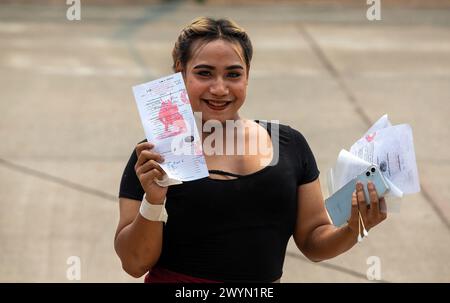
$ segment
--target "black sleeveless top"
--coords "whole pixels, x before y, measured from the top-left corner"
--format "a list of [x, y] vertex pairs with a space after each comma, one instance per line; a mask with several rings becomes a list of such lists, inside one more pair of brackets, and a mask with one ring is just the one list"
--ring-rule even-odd
[[[272, 140], [274, 155], [271, 164], [252, 174], [240, 176], [220, 171], [209, 171], [215, 173], [236, 176], [236, 179], [226, 180], [213, 179], [208, 177], [168, 187], [166, 205], [168, 220], [163, 229], [163, 246], [158, 265], [170, 270], [195, 277], [224, 282], [273, 282], [281, 277], [287, 244], [294, 231], [296, 220], [298, 198], [297, 189], [300, 185], [311, 182], [318, 178], [319, 172], [312, 152], [307, 142], [300, 132], [286, 125], [255, 121], [266, 128]], [[122, 176], [119, 197], [127, 198], [141, 201], [144, 193], [133, 167], [138, 159], [134, 150]]]

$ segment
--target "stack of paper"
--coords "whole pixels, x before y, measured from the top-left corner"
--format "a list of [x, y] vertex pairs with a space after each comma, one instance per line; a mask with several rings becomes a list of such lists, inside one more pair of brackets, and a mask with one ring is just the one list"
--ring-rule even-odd
[[405, 194], [410, 194], [420, 192], [420, 186], [414, 148], [412, 131], [411, 127], [407, 124], [392, 125], [388, 119], [387, 115], [384, 115], [357, 141], [351, 146], [350, 151], [342, 150], [339, 154], [336, 164], [329, 172], [328, 177], [328, 190], [330, 196], [366, 169], [369, 165], [374, 164], [378, 165], [388, 183], [390, 190], [385, 197], [389, 197], [392, 199], [386, 199], [388, 212], [399, 211], [400, 207], [400, 200], [395, 198], [400, 198]]

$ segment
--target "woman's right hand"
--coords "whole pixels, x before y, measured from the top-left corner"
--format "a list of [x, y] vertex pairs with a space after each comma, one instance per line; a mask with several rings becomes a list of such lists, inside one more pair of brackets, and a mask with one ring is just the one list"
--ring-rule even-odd
[[154, 180], [156, 178], [162, 180], [165, 173], [158, 163], [163, 163], [164, 161], [163, 157], [159, 154], [153, 151], [152, 150], [154, 146], [151, 142], [144, 142], [136, 145], [137, 161], [135, 167], [136, 174], [146, 194], [146, 198], [148, 202], [156, 204], [162, 204], [166, 196], [168, 188], [159, 186]]

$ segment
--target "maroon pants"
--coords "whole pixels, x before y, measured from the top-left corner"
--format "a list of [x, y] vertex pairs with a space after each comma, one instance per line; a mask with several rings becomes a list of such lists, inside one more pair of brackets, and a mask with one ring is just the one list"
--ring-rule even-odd
[[156, 266], [150, 271], [146, 274], [144, 282], [147, 283], [219, 283], [218, 281], [208, 280], [209, 279], [198, 278], [183, 274], [175, 272]]

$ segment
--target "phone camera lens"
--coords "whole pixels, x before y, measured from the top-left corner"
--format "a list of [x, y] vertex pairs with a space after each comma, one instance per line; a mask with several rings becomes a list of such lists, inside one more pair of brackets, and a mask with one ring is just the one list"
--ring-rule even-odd
[[370, 172], [366, 172], [366, 176], [370, 177], [368, 176], [370, 176]]
[[372, 174], [373, 173], [376, 171], [375, 167], [372, 167], [371, 170]]

